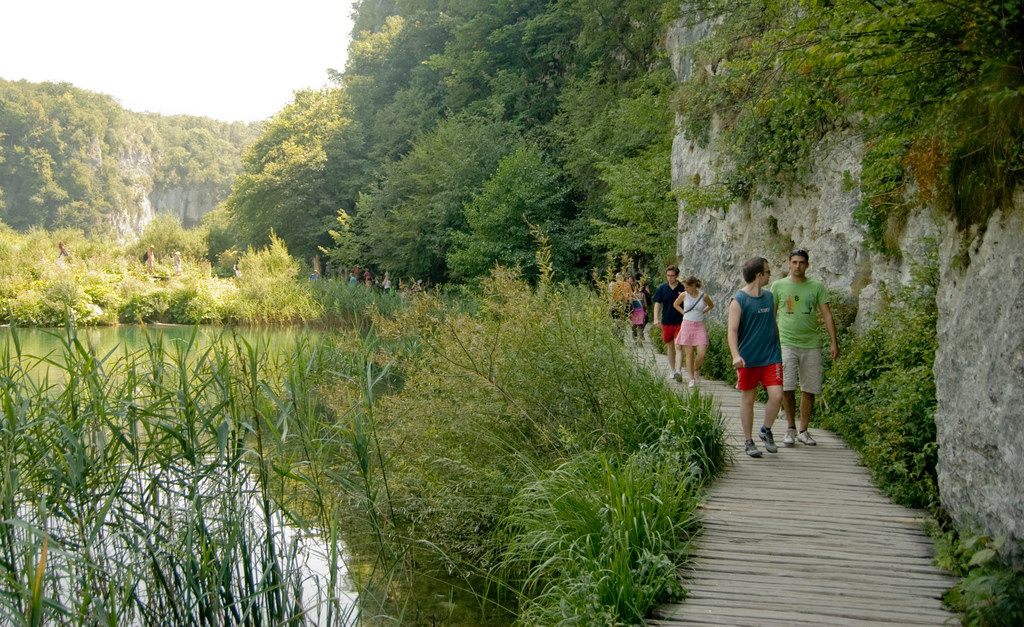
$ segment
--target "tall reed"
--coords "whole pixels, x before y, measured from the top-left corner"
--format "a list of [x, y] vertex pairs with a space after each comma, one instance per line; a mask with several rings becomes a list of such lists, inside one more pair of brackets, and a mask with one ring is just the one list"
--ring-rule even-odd
[[[328, 525], [338, 500], [327, 494], [323, 457], [305, 460], [293, 453], [316, 442], [302, 439], [299, 427], [322, 421], [315, 389], [321, 367], [332, 360], [319, 348], [301, 345], [287, 358], [271, 358], [265, 348], [230, 336], [199, 350], [194, 332], [189, 340], [168, 344], [154, 335], [145, 351], [116, 350], [99, 356], [68, 329], [60, 352], [36, 357], [21, 354], [18, 339], [0, 348], [0, 397], [3, 413], [0, 434], [0, 620], [6, 624], [144, 624], [215, 625], [303, 623], [344, 624], [354, 621], [357, 612], [343, 576], [345, 552], [337, 528]], [[323, 552], [329, 566], [318, 573], [305, 566], [312, 546]], [[320, 491], [320, 500], [306, 498], [311, 484]], [[305, 480], [294, 470], [305, 467], [314, 480]], [[349, 474], [336, 462], [333, 473]], [[314, 512], [308, 522], [302, 512]]]

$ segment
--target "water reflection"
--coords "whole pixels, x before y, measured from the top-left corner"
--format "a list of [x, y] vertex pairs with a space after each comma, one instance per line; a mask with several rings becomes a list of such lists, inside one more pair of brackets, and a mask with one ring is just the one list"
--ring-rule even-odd
[[[112, 353], [116, 357], [144, 350], [152, 343], [161, 342], [167, 351], [173, 352], [176, 344], [184, 344], [196, 336], [191, 355], [197, 355], [221, 340], [241, 339], [253, 346], [272, 355], [292, 352], [299, 341], [304, 339], [314, 342], [322, 337], [322, 331], [304, 325], [277, 327], [243, 327], [172, 325], [121, 325], [106, 327], [86, 327], [73, 330], [73, 335], [86, 347], [90, 349], [101, 359]], [[45, 379], [51, 383], [62, 383], [64, 373], [61, 368], [55, 368], [46, 360], [60, 360], [69, 340], [69, 331], [64, 328], [13, 328], [0, 326], [0, 355], [16, 355], [15, 334], [21, 355], [35, 358], [22, 363], [37, 383]]]

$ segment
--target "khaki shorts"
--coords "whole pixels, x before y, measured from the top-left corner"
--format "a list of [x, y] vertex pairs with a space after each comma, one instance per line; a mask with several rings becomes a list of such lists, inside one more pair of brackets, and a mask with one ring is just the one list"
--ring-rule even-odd
[[820, 395], [822, 391], [823, 375], [823, 368], [822, 353], [820, 348], [808, 349], [782, 345], [783, 371], [783, 391], [794, 391], [799, 389], [803, 392], [815, 395]]

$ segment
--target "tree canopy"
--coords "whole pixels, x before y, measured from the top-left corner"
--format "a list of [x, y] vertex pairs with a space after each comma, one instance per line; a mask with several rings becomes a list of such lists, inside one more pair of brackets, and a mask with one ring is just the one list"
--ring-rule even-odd
[[[595, 3], [572, 0], [518, 2], [405, 0], [357, 4], [354, 33], [345, 70], [332, 72], [334, 84], [315, 98], [305, 93], [267, 125], [266, 133], [246, 154], [245, 170], [228, 203], [241, 230], [252, 240], [265, 237], [271, 228], [296, 251], [326, 250], [337, 262], [369, 265], [398, 277], [429, 279], [433, 281], [469, 280], [487, 273], [495, 263], [521, 266], [528, 276], [536, 275], [537, 236], [552, 242], [554, 270], [563, 278], [578, 279], [604, 254], [629, 253], [659, 262], [674, 255], [674, 221], [651, 223], [651, 206], [658, 205], [659, 221], [671, 203], [669, 152], [673, 130], [668, 98], [674, 86], [663, 44], [671, 3], [652, 0]], [[643, 245], [623, 249], [621, 238], [598, 236], [606, 229], [642, 230]], [[609, 176], [629, 167], [639, 187], [627, 193], [609, 184]], [[326, 171], [333, 158], [313, 145], [311, 133], [323, 133], [321, 144], [340, 144], [334, 171]], [[318, 102], [337, 97], [346, 104], [326, 112]], [[668, 235], [651, 238], [651, 228]]]

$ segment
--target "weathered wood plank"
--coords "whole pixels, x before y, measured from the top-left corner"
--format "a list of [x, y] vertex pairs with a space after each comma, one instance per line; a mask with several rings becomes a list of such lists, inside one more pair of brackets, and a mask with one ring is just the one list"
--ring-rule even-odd
[[[941, 606], [941, 594], [955, 583], [953, 578], [932, 565], [932, 542], [920, 528], [926, 513], [896, 506], [873, 484], [859, 457], [831, 432], [813, 429], [818, 446], [781, 447], [786, 425], [783, 417], [773, 427], [780, 452], [753, 459], [743, 453], [739, 418], [739, 393], [723, 383], [701, 382], [698, 393], [713, 395], [726, 420], [728, 445], [732, 455], [727, 474], [714, 483], [699, 510], [703, 527], [695, 542], [691, 562], [682, 570], [689, 597], [682, 603], [659, 605], [648, 624], [665, 626], [686, 623], [711, 625], [959, 625], [958, 618]], [[644, 358], [667, 377], [668, 368], [664, 355], [653, 356], [649, 349]], [[764, 408], [755, 407], [755, 434], [763, 419]]]

